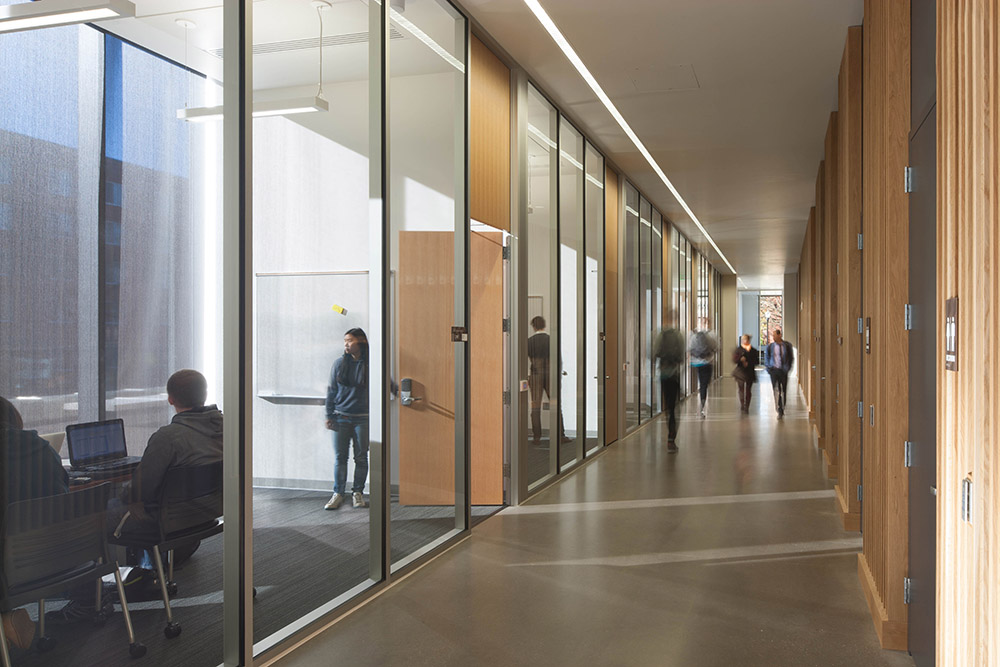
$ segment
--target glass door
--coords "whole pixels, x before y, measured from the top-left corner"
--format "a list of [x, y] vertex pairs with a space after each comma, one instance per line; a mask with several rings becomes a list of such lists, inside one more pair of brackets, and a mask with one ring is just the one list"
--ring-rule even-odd
[[584, 374], [586, 390], [585, 415], [585, 450], [588, 455], [604, 445], [604, 399], [603, 392], [604, 382], [599, 379], [605, 373], [603, 356], [604, 307], [603, 289], [605, 204], [604, 189], [604, 158], [588, 141], [584, 160], [586, 177], [585, 188], [585, 344], [586, 370]]

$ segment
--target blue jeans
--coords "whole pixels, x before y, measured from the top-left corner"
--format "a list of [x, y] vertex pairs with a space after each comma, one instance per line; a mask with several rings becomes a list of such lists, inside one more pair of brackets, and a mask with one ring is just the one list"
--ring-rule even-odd
[[334, 493], [346, 494], [347, 471], [348, 459], [353, 441], [353, 452], [355, 467], [352, 492], [363, 493], [369, 469], [368, 455], [369, 447], [369, 416], [357, 417], [350, 417], [337, 414], [334, 428], [335, 470]]

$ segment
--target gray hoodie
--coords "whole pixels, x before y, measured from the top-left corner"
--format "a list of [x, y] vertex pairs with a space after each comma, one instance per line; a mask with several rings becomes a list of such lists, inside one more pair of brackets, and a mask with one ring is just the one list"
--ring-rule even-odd
[[161, 485], [168, 469], [179, 466], [206, 464], [223, 460], [223, 416], [215, 404], [176, 413], [170, 424], [160, 428], [150, 437], [141, 461], [133, 476], [131, 492], [127, 487], [123, 492], [123, 502], [141, 501], [148, 509], [157, 505]]

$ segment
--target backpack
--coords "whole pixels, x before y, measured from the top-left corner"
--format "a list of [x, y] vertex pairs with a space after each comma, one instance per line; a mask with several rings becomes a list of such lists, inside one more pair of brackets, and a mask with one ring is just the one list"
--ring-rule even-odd
[[713, 341], [706, 331], [696, 331], [692, 341], [691, 349], [692, 355], [698, 358], [703, 359], [711, 357], [716, 352], [716, 347]]
[[654, 354], [660, 361], [662, 365], [669, 366], [675, 366], [681, 364], [684, 360], [684, 345], [680, 333], [675, 329], [668, 329], [660, 332], [656, 340]]

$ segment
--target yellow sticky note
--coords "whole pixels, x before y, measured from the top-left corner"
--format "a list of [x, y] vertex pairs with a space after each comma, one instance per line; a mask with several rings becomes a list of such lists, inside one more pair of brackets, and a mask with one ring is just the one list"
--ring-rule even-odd
[[347, 310], [343, 307], [335, 304], [332, 306], [332, 310], [342, 315], [347, 315]]

